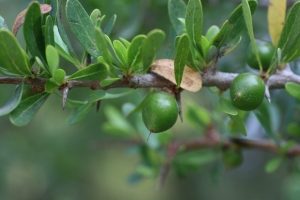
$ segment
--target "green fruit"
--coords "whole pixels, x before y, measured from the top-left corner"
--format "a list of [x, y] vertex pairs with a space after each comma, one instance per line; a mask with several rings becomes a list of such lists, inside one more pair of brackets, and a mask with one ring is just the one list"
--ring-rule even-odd
[[241, 165], [243, 161], [243, 156], [241, 151], [240, 150], [228, 149], [226, 150], [224, 150], [222, 154], [222, 160], [225, 166], [230, 169], [233, 168], [237, 167]]
[[234, 106], [241, 110], [248, 111], [253, 110], [260, 106], [263, 101], [265, 93], [265, 85], [263, 81], [259, 76], [249, 73], [242, 73], [237, 76], [233, 81], [230, 87], [230, 94], [231, 100]]
[[148, 96], [145, 100], [142, 110], [142, 116], [144, 123], [148, 129], [151, 133], [155, 133], [162, 132], [167, 130], [173, 126], [177, 120], [178, 114], [178, 106], [176, 101], [174, 97], [167, 93], [163, 92], [158, 92]]
[[[261, 41], [257, 41], [256, 44], [257, 51], [260, 58], [263, 69], [265, 71], [269, 68], [274, 54], [276, 49], [272, 44], [267, 42]], [[247, 52], [247, 62], [250, 67], [256, 69], [260, 70], [258, 62], [256, 58], [256, 54], [255, 53], [252, 45], [250, 43], [250, 45]]]

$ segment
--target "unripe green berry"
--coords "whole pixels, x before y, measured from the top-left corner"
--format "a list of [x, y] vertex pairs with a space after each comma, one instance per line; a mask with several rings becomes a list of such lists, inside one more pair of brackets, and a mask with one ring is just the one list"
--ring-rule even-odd
[[[256, 44], [257, 51], [261, 61], [262, 67], [264, 71], [268, 70], [272, 61], [272, 59], [276, 49], [271, 43], [262, 41], [257, 41]], [[250, 44], [247, 51], [247, 63], [251, 68], [259, 70], [260, 69], [259, 66], [256, 55], [253, 48], [252, 44]]]
[[263, 81], [259, 76], [249, 73], [242, 73], [237, 76], [233, 81], [230, 88], [230, 95], [232, 103], [234, 106], [241, 110], [248, 111], [253, 110], [260, 106], [263, 101], [265, 93], [265, 85]]
[[169, 129], [176, 123], [178, 115], [178, 106], [176, 101], [174, 97], [171, 95], [167, 93], [163, 92], [158, 92], [148, 96], [145, 100], [142, 110], [142, 117], [145, 125], [151, 133], [156, 133], [165, 131]]

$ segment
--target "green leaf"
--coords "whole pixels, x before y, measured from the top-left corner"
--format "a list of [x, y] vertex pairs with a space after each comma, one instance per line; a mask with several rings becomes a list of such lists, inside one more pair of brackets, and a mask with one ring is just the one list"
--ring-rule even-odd
[[235, 40], [234, 40], [225, 48], [223, 49], [225, 50], [220, 52], [224, 55], [225, 55], [229, 53], [236, 48], [242, 39], [242, 36], [240, 36], [240, 37]]
[[129, 41], [121, 37], [119, 38], [122, 43], [125, 47], [127, 50], [131, 44]]
[[294, 122], [290, 123], [287, 127], [287, 131], [290, 136], [297, 137], [299, 138], [300, 136], [300, 125], [297, 123]]
[[43, 92], [30, 97], [21, 101], [17, 108], [13, 110], [10, 114], [10, 120], [14, 125], [19, 126], [24, 126], [28, 124], [32, 119], [39, 109], [47, 99], [48, 98], [50, 94], [46, 92]]
[[[81, 106], [87, 103], [86, 101], [80, 101], [74, 100], [67, 98], [66, 102], [66, 106], [70, 108], [76, 108]], [[62, 98], [62, 95], [59, 93], [55, 92], [54, 94], [58, 97], [59, 97], [60, 102]]]
[[147, 34], [147, 37], [143, 45], [142, 50], [142, 56], [144, 71], [147, 71], [154, 60], [156, 56], [156, 54], [163, 41], [165, 38], [165, 34], [163, 31], [156, 29], [151, 31]]
[[109, 67], [109, 71], [111, 75], [112, 73], [113, 77], [116, 77], [117, 75], [115, 73], [114, 69], [112, 65], [112, 59], [113, 59], [111, 54], [108, 49], [107, 40], [105, 36], [102, 32], [100, 28], [96, 28], [94, 34], [95, 34], [96, 44], [99, 51], [103, 57], [103, 58], [108, 65]]
[[91, 90], [88, 101], [90, 103], [96, 102], [103, 99], [105, 97], [106, 93], [104, 90], [93, 90], [92, 92]]
[[105, 35], [110, 35], [111, 32], [113, 28], [116, 21], [117, 16], [114, 14], [109, 20], [107, 24], [104, 29], [104, 31], [103, 31]]
[[208, 65], [217, 55], [218, 51], [216, 46], [210, 46], [210, 47], [207, 52], [205, 57], [205, 61]]
[[113, 43], [114, 48], [118, 59], [122, 65], [122, 68], [126, 70], [128, 68], [127, 59], [127, 50], [125, 46], [119, 41], [118, 40], [114, 40]]
[[282, 157], [276, 157], [278, 158], [274, 158], [270, 160], [269, 160], [265, 166], [265, 171], [268, 173], [272, 173], [277, 170], [280, 165], [281, 164], [283, 160]]
[[238, 115], [238, 110], [232, 105], [231, 101], [221, 96], [220, 96], [219, 100], [220, 102], [219, 107], [221, 111], [227, 114], [232, 115]]
[[214, 25], [212, 26], [208, 29], [206, 33], [205, 37], [209, 42], [211, 47], [213, 41], [214, 41], [215, 36], [216, 37], [220, 30], [218, 26]]
[[49, 45], [55, 46], [54, 29], [54, 26], [53, 21], [50, 15], [48, 17], [47, 15], [46, 21], [45, 36], [45, 44], [46, 46]]
[[32, 57], [36, 57], [40, 58], [40, 59], [44, 65], [45, 66], [47, 66], [46, 60], [45, 49], [45, 45], [42, 28], [42, 21], [41, 23], [42, 17], [39, 3], [37, 2], [32, 2], [29, 6], [27, 10], [24, 22], [23, 28], [24, 38], [28, 49], [32, 56]]
[[30, 70], [29, 58], [28, 57], [21, 47], [17, 41], [15, 37], [10, 31], [6, 30], [0, 30], [0, 66], [13, 74], [20, 75], [32, 76], [32, 74]]
[[188, 122], [198, 130], [204, 130], [211, 122], [211, 117], [209, 111], [204, 108], [199, 106], [199, 105], [192, 101], [188, 102], [188, 107], [186, 112], [185, 113], [184, 119], [187, 119], [187, 123]]
[[187, 34], [185, 34], [181, 36], [176, 47], [176, 53], [174, 63], [174, 67], [175, 79], [177, 84], [177, 88], [179, 88], [181, 83], [184, 70], [189, 52], [189, 42], [190, 44], [189, 38]]
[[73, 33], [79, 42], [89, 54], [96, 58], [100, 55], [98, 50], [96, 47], [95, 39], [94, 34], [94, 26], [91, 20], [85, 10], [79, 2], [78, 0], [69, 0], [67, 1], [66, 10], [67, 20]]
[[21, 100], [23, 91], [23, 87], [25, 79], [26, 78], [24, 78], [21, 83], [21, 84], [17, 86], [13, 95], [9, 100], [4, 106], [0, 108], [0, 116], [3, 116], [10, 113], [11, 112], [18, 106]]
[[187, 33], [193, 45], [201, 52], [201, 38], [202, 34], [203, 16], [202, 5], [200, 0], [189, 0], [188, 5], [187, 3], [187, 8], [185, 20], [185, 24]]
[[103, 79], [107, 77], [107, 68], [108, 68], [107, 64], [103, 63], [96, 63], [91, 65], [76, 72], [69, 77], [68, 76], [68, 80], [98, 80]]
[[50, 72], [53, 77], [55, 72], [59, 66], [59, 56], [57, 51], [53, 46], [49, 45], [46, 48], [46, 57], [49, 69]]
[[248, 34], [250, 38], [254, 52], [256, 56], [257, 62], [258, 60], [259, 67], [261, 72], [263, 71], [262, 66], [262, 65], [259, 54], [258, 53], [258, 49], [257, 51], [256, 44], [253, 29], [252, 19], [251, 12], [248, 2], [248, 0], [242, 0], [242, 6], [244, 18], [247, 30], [248, 30]]
[[299, 100], [300, 100], [300, 85], [296, 83], [292, 82], [289, 82], [285, 84], [285, 88], [288, 93], [295, 98]]
[[62, 69], [57, 69], [53, 75], [53, 78], [58, 85], [59, 86], [63, 84], [64, 83], [64, 79], [66, 76], [66, 72]]
[[272, 126], [270, 112], [269, 108], [268, 103], [265, 99], [261, 106], [254, 111], [254, 113], [257, 118], [264, 129], [269, 138], [271, 138], [278, 146], [279, 144], [279, 140], [277, 136], [275, 134], [272, 128]]
[[55, 24], [54, 26], [54, 32], [55, 46], [59, 54], [65, 58], [69, 61], [76, 64], [76, 61], [75, 60], [70, 54], [68, 46], [64, 43], [63, 39], [62, 39], [57, 26]]
[[297, 44], [297, 41], [300, 36], [300, 2], [296, 2], [291, 9], [286, 19], [280, 38], [278, 44], [277, 48], [280, 48], [282, 51], [282, 58], [284, 58], [287, 54], [291, 54], [295, 53], [290, 50], [293, 48], [293, 51], [299, 50], [298, 46], [294, 49], [293, 46]]
[[135, 36], [132, 41], [130, 47], [129, 45], [127, 56], [128, 64], [131, 68], [135, 65], [141, 62], [142, 60], [142, 55], [141, 53], [143, 44], [146, 38], [146, 36], [144, 35], [137, 35], [139, 36]]
[[91, 14], [90, 17], [91, 20], [94, 25], [94, 26], [99, 27], [100, 27], [102, 21], [101, 18], [101, 11], [98, 9], [94, 9]]
[[[215, 38], [213, 44], [217, 47], [226, 46], [226, 44], [229, 44], [233, 40], [240, 35], [241, 31], [245, 29], [246, 28], [243, 13], [243, 9], [241, 3], [231, 14], [228, 19], [223, 25], [220, 30], [218, 34]], [[256, 0], [248, 0], [248, 2], [251, 12], [252, 16], [256, 9], [258, 4]]]
[[66, 123], [70, 125], [76, 124], [77, 123], [81, 121], [86, 117], [93, 105], [93, 104], [88, 103], [86, 104], [85, 104], [81, 106], [74, 109], [71, 113], [66, 120]]
[[[121, 113], [119, 110], [114, 107], [110, 105], [107, 105], [104, 109], [104, 111], [105, 115], [109, 122], [109, 123], [104, 124], [104, 130], [113, 133], [117, 133], [118, 135], [125, 136], [131, 136], [136, 133], [135, 129], [132, 126], [128, 121]], [[118, 131], [113, 131], [116, 130]]]
[[119, 80], [121, 80], [121, 78], [109, 78], [105, 79], [100, 82], [100, 86], [103, 87], [109, 86], [110, 85]]
[[234, 123], [235, 127], [245, 136], [247, 136], [247, 131], [243, 120], [240, 115], [229, 115], [231, 119]]
[[183, 31], [185, 28], [184, 24], [181, 23], [178, 18], [185, 18], [186, 10], [186, 4], [181, 0], [169, 0], [168, 5], [168, 11], [170, 20], [173, 27], [177, 35], [181, 35], [183, 32]]
[[3, 30], [7, 30], [7, 28], [8, 30], [7, 25], [3, 17], [0, 15], [0, 30], [5, 29]]
[[54, 79], [55, 78], [51, 78], [47, 80], [45, 86], [45, 90], [47, 93], [51, 93], [55, 91], [55, 90], [58, 86], [58, 85]]
[[118, 98], [123, 97], [132, 93], [136, 91], [137, 90], [131, 89], [125, 92], [113, 94], [114, 93], [107, 93], [107, 91], [105, 97], [101, 98], [104, 99], [114, 99]]

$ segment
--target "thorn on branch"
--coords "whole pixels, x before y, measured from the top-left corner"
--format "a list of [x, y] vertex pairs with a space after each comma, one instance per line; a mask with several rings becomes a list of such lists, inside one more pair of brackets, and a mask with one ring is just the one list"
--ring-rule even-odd
[[67, 84], [66, 85], [62, 90], [62, 105], [63, 111], [65, 109], [67, 98], [69, 90], [69, 88]]

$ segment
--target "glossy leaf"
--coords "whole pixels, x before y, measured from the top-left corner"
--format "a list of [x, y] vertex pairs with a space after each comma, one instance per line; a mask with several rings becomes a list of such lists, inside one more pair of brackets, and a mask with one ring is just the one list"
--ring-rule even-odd
[[206, 33], [205, 37], [209, 42], [211, 47], [213, 40], [214, 42], [214, 39], [217, 35], [219, 33], [220, 29], [218, 26], [214, 25], [212, 26], [208, 29]]
[[[136, 131], [135, 130], [125, 117], [122, 114], [119, 110], [114, 107], [110, 105], [107, 105], [104, 109], [105, 116], [107, 117], [109, 123], [104, 124], [104, 130], [112, 133], [116, 133], [119, 135], [129, 136], [133, 135]], [[116, 130], [117, 127], [117, 131], [114, 131], [112, 130]]]
[[277, 46], [283, 27], [285, 21], [286, 9], [286, 0], [279, 0], [281, 1], [275, 0], [270, 0], [268, 8], [268, 27], [272, 42], [274, 46]]
[[269, 138], [273, 140], [278, 146], [279, 144], [279, 140], [277, 136], [275, 134], [272, 128], [272, 126], [270, 112], [268, 104], [269, 103], [265, 100], [260, 107], [255, 110], [254, 113], [257, 118], [264, 129]]
[[217, 56], [218, 48], [217, 50], [216, 46], [210, 46], [210, 47], [207, 52], [205, 58], [206, 63], [208, 64]]
[[225, 98], [220, 96], [219, 101], [220, 102], [219, 107], [221, 111], [227, 114], [232, 115], [236, 115], [238, 114], [238, 110], [232, 105], [231, 101]]
[[96, 47], [95, 39], [94, 34], [94, 26], [89, 16], [78, 0], [69, 0], [67, 1], [66, 10], [67, 20], [73, 33], [79, 42], [89, 54], [96, 58], [100, 55], [98, 50]]
[[51, 93], [55, 91], [55, 89], [59, 86], [54, 79], [55, 78], [51, 78], [47, 80], [45, 84], [45, 90], [47, 93]]
[[188, 102], [188, 107], [186, 112], [183, 113], [186, 114], [184, 117], [187, 121], [188, 122], [198, 130], [205, 129], [211, 122], [211, 115], [208, 110], [204, 109], [206, 108], [201, 107], [196, 103], [192, 101]]
[[93, 90], [92, 92], [91, 90], [88, 100], [89, 104], [90, 103], [96, 102], [103, 99], [105, 97], [106, 93], [104, 90]]
[[[56, 17], [56, 22], [58, 31], [61, 38], [63, 42], [66, 46], [68, 50], [69, 52], [70, 50], [70, 55], [75, 59], [77, 58], [74, 50], [69, 40], [65, 30], [64, 27], [64, 25], [61, 17]], [[62, 10], [63, 7], [62, 4], [65, 1], [59, 0], [58, 1], [56, 5], [57, 5], [57, 13], [60, 14], [56, 16], [61, 16], [63, 11]]]
[[[241, 31], [245, 29], [246, 28], [243, 13], [243, 9], [241, 3], [231, 14], [228, 19], [223, 25], [220, 30], [218, 34], [215, 38], [213, 43], [216, 47], [220, 47], [230, 43], [233, 40], [240, 35]], [[248, 0], [249, 7], [252, 15], [256, 9], [258, 4], [256, 0]]]
[[[278, 44], [278, 49], [279, 47], [282, 51], [282, 57], [284, 57], [288, 54], [292, 54], [295, 52], [291, 52], [291, 50], [296, 43], [298, 39], [300, 36], [300, 2], [296, 2], [291, 9], [286, 19]], [[295, 49], [293, 49], [294, 51], [299, 49], [298, 47]]]
[[[66, 102], [66, 106], [70, 108], [76, 108], [81, 106], [87, 103], [86, 101], [82, 101], [74, 100], [67, 98]], [[59, 93], [55, 92], [54, 94], [58, 97], [60, 98], [58, 98], [61, 102], [62, 97], [63, 96]]]
[[288, 82], [287, 84], [286, 82], [285, 88], [288, 93], [295, 98], [299, 100], [300, 100], [300, 85], [296, 83], [292, 82]]
[[168, 3], [168, 11], [170, 20], [173, 27], [177, 35], [181, 35], [183, 31], [185, 28], [184, 24], [181, 22], [180, 22], [178, 18], [185, 18], [186, 10], [186, 4], [181, 0], [169, 0]]
[[108, 49], [107, 41], [106, 37], [102, 32], [100, 28], [96, 28], [94, 33], [95, 35], [96, 43], [97, 47], [105, 62], [108, 64], [109, 68], [109, 73], [114, 77], [116, 77], [117, 76], [112, 65], [112, 61], [113, 59], [111, 54], [109, 50]]
[[23, 100], [20, 103], [17, 107], [17, 108], [13, 110], [10, 114], [10, 120], [14, 125], [19, 126], [24, 126], [28, 124], [32, 119], [39, 109], [47, 99], [48, 98], [50, 94], [46, 92], [43, 92], [30, 97]]
[[283, 160], [282, 157], [279, 157], [269, 160], [265, 166], [265, 171], [268, 173], [272, 173], [277, 170], [280, 165], [281, 164]]
[[66, 72], [62, 69], [57, 69], [53, 75], [53, 77], [55, 81], [59, 86], [63, 84], [64, 82], [64, 80], [66, 76]]
[[117, 16], [114, 14], [109, 20], [103, 31], [105, 35], [110, 35], [111, 32], [113, 28], [116, 21]]
[[137, 35], [139, 36], [135, 36], [132, 41], [130, 47], [129, 45], [127, 56], [128, 64], [131, 68], [132, 67], [138, 63], [140, 63], [142, 60], [142, 53], [141, 55], [142, 46], [146, 38], [146, 36], [144, 35]]
[[0, 15], [0, 31], [2, 29], [6, 29], [7, 31], [7, 28], [8, 30], [7, 25], [3, 17]]
[[83, 104], [83, 105], [74, 109], [71, 113], [66, 120], [66, 123], [70, 125], [76, 124], [77, 123], [81, 121], [86, 117], [93, 105], [94, 104], [86, 103], [88, 104]]
[[124, 38], [121, 37], [119, 38], [122, 43], [125, 47], [127, 50], [131, 44], [129, 41]]
[[46, 48], [46, 57], [49, 69], [50, 72], [53, 77], [55, 72], [59, 66], [59, 56], [57, 51], [53, 46], [49, 45]]
[[247, 136], [247, 131], [243, 120], [240, 115], [229, 115], [231, 119], [234, 123], [235, 127], [245, 136]]
[[96, 63], [91, 65], [76, 72], [69, 77], [68, 76], [68, 80], [98, 80], [103, 79], [107, 77], [107, 64], [103, 63]]
[[33, 57], [38, 57], [42, 61], [45, 66], [47, 66], [46, 60], [45, 49], [45, 44], [42, 29], [42, 21], [41, 23], [42, 17], [39, 3], [37, 2], [32, 2], [29, 6], [26, 13], [23, 30], [25, 42], [28, 49], [32, 56]]
[[54, 26], [53, 21], [51, 17], [52, 16], [47, 16], [46, 20], [45, 37], [45, 44], [46, 46], [49, 45], [55, 46], [54, 31]]
[[228, 47], [223, 50], [225, 51], [222, 51], [223, 55], [225, 55], [229, 53], [236, 48], [241, 41], [242, 40], [242, 36], [241, 36], [235, 40], [234, 39], [232, 43], [228, 45]]
[[151, 31], [147, 34], [147, 37], [143, 45], [142, 50], [142, 56], [144, 71], [147, 71], [154, 60], [156, 56], [156, 54], [163, 41], [165, 38], [165, 34], [163, 31], [156, 29]]
[[201, 38], [202, 34], [203, 16], [202, 5], [200, 0], [189, 0], [187, 7], [185, 21], [186, 30], [189, 37], [193, 45], [199, 50], [201, 50]]
[[122, 65], [123, 70], [128, 68], [127, 59], [127, 50], [125, 46], [120, 41], [116, 40], [112, 42], [114, 43], [113, 44], [116, 54], [116, 55], [118, 59]]
[[96, 10], [93, 10], [90, 16], [90, 18], [92, 22], [94, 25], [94, 26], [99, 27], [100, 27], [102, 21], [101, 18], [101, 11], [98, 9], [94, 9]]
[[256, 44], [253, 30], [253, 26], [251, 12], [250, 7], [248, 3], [248, 0], [242, 0], [242, 6], [244, 18], [246, 27], [248, 31], [248, 34], [250, 38], [250, 40], [252, 44], [253, 50], [256, 56], [256, 59], [259, 65], [260, 70], [262, 73], [262, 65], [258, 51], [256, 47]]
[[189, 42], [190, 44], [189, 38], [187, 34], [185, 34], [181, 36], [176, 47], [176, 53], [174, 63], [174, 67], [175, 79], [177, 84], [177, 88], [179, 88], [182, 80], [183, 73], [186, 63], [189, 52]]
[[23, 79], [20, 85], [17, 86], [13, 95], [4, 106], [0, 108], [0, 116], [3, 116], [10, 113], [11, 112], [18, 106], [21, 100], [23, 91], [23, 87], [25, 79]]
[[30, 68], [29, 59], [25, 52], [23, 50], [13, 34], [10, 31], [6, 30], [0, 30], [0, 66], [9, 72], [13, 74], [27, 76], [32, 76], [32, 74]]
[[100, 86], [103, 87], [109, 86], [110, 85], [119, 80], [121, 80], [121, 78], [109, 78], [105, 79], [100, 82]]

